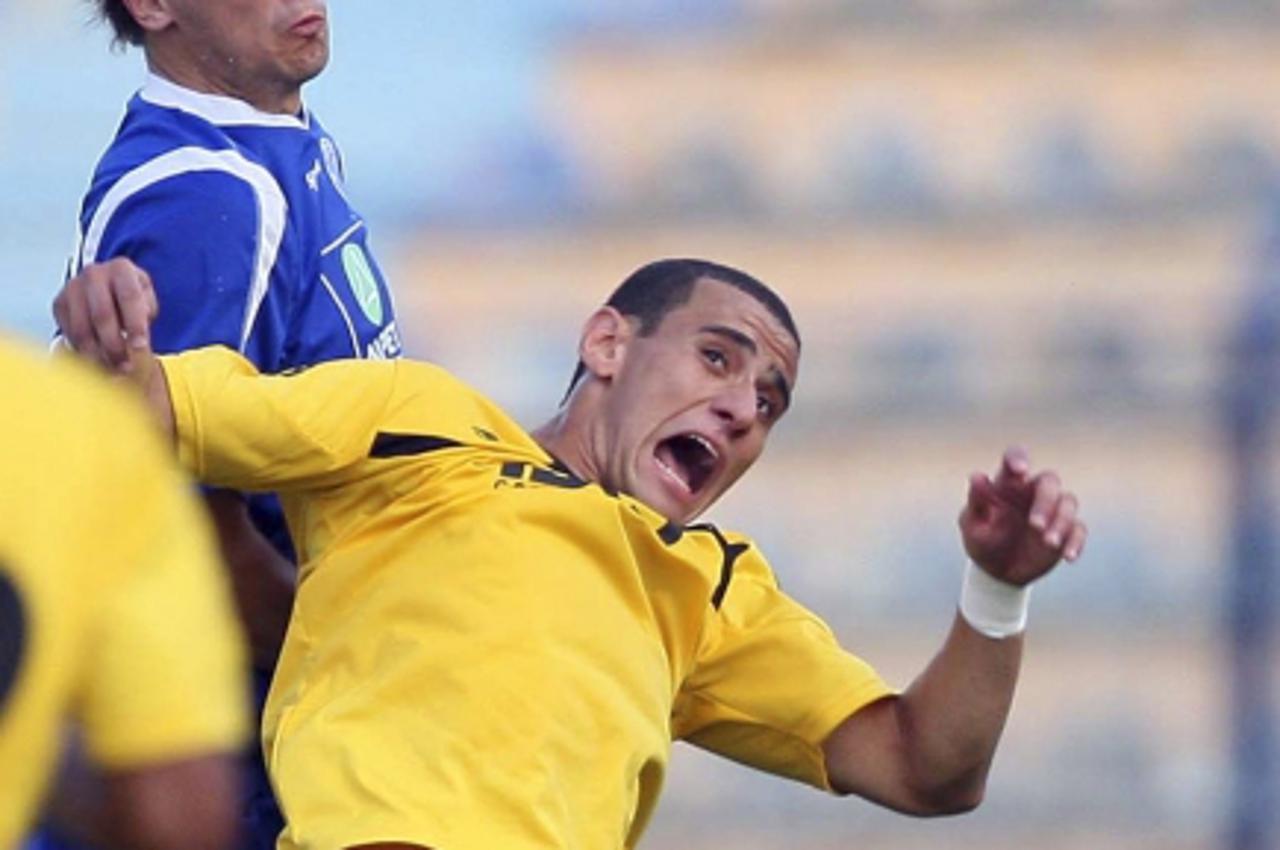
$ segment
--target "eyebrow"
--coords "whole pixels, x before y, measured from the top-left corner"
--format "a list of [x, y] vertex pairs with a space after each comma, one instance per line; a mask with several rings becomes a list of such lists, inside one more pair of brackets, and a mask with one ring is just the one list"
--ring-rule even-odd
[[707, 325], [700, 327], [700, 331], [724, 337], [749, 351], [753, 355], [758, 353], [758, 346], [750, 336], [737, 329], [721, 325]]
[[[737, 329], [722, 325], [715, 324], [702, 326], [699, 331], [723, 337], [747, 350], [753, 355], [758, 354], [759, 349], [754, 339]], [[773, 370], [771, 384], [781, 397], [783, 409], [789, 408], [791, 399], [791, 389], [784, 376], [778, 370]]]

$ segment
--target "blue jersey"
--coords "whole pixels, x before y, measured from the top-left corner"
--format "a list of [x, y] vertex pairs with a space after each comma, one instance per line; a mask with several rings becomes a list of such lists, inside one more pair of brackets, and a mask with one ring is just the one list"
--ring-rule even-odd
[[308, 111], [299, 116], [262, 113], [240, 100], [190, 91], [153, 75], [130, 103], [118, 133], [98, 164], [81, 210], [79, 241], [72, 272], [89, 263], [126, 255], [150, 274], [162, 309], [152, 331], [153, 346], [161, 353], [214, 343], [236, 348], [263, 371], [274, 372], [341, 357], [397, 357], [402, 350], [389, 292], [369, 248], [367, 228], [344, 195], [342, 163], [336, 144]]
[[[119, 131], [99, 162], [81, 209], [78, 244], [71, 268], [126, 255], [150, 274], [161, 309], [151, 332], [154, 350], [165, 353], [217, 343], [237, 349], [264, 372], [276, 372], [337, 358], [399, 356], [402, 347], [389, 291], [369, 248], [367, 227], [344, 195], [342, 162], [336, 144], [308, 111], [298, 116], [263, 113], [241, 100], [195, 92], [153, 75], [129, 104]], [[254, 498], [250, 508], [262, 532], [286, 555], [293, 556], [282, 516], [274, 501]]]
[[[345, 197], [342, 161], [336, 144], [308, 111], [297, 116], [262, 113], [241, 100], [190, 91], [154, 75], [130, 102], [119, 131], [97, 165], [80, 213], [78, 245], [70, 267], [72, 275], [89, 263], [126, 255], [149, 273], [161, 308], [151, 331], [153, 348], [161, 354], [220, 342], [239, 351], [264, 372], [277, 372], [338, 358], [399, 356], [402, 347], [390, 295], [369, 247], [367, 227]], [[256, 748], [252, 754], [245, 847], [271, 849], [282, 825]], [[255, 496], [249, 502], [255, 525], [291, 560], [292, 550], [279, 506], [273, 497]], [[265, 694], [268, 673], [257, 671], [258, 699]]]

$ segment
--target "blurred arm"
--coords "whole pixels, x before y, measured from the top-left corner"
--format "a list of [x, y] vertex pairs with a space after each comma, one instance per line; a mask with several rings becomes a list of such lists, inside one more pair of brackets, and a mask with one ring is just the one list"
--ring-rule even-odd
[[128, 771], [112, 772], [105, 778], [105, 813], [112, 843], [133, 850], [230, 850], [236, 843], [239, 800], [239, 767], [236, 758], [226, 755], [209, 755]]
[[44, 828], [52, 835], [75, 846], [124, 850], [227, 850], [235, 845], [238, 819], [240, 770], [236, 758], [229, 755], [207, 755], [154, 764], [138, 769], [103, 772], [89, 763], [80, 744], [73, 740], [46, 808]]
[[295, 589], [296, 569], [259, 531], [250, 518], [247, 504], [239, 494], [228, 491], [213, 491], [205, 495], [224, 562], [230, 571], [233, 594], [239, 615], [247, 636], [255, 667], [262, 670], [272, 670], [279, 654], [291, 612]]

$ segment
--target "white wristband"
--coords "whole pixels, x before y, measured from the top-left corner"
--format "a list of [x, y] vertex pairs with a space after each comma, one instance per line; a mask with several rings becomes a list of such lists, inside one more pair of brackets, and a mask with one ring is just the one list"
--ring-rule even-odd
[[1029, 606], [1030, 586], [1018, 586], [998, 580], [970, 561], [965, 570], [959, 603], [959, 611], [964, 618], [975, 630], [988, 637], [998, 639], [1019, 634], [1025, 630]]

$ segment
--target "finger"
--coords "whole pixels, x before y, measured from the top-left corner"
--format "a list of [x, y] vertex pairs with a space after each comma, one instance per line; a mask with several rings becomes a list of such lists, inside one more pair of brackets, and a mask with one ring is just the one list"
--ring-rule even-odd
[[972, 472], [969, 477], [969, 486], [966, 507], [976, 518], [985, 518], [993, 506], [999, 503], [999, 494], [993, 482], [984, 472]]
[[1036, 477], [1033, 481], [1034, 493], [1028, 513], [1027, 520], [1030, 526], [1038, 530], [1046, 530], [1055, 508], [1060, 498], [1061, 488], [1061, 482], [1055, 472], [1045, 472]]
[[149, 346], [149, 327], [157, 312], [157, 305], [149, 276], [141, 269], [131, 264], [121, 265], [114, 279], [115, 285], [115, 297], [119, 313], [121, 326], [130, 347], [145, 348]]
[[[155, 320], [158, 316], [159, 312], [159, 305], [153, 282], [149, 274], [146, 270], [139, 267], [138, 272], [140, 276], [140, 280], [144, 285], [147, 303], [147, 307], [149, 319], [149, 324]], [[148, 326], [148, 346], [149, 344], [149, 325]]]
[[54, 303], [55, 318], [71, 348], [83, 356], [103, 362], [92, 328], [84, 295], [84, 280], [82, 276], [68, 281]]
[[1083, 553], [1088, 534], [1087, 527], [1083, 522], [1076, 521], [1067, 537], [1066, 543], [1063, 549], [1064, 557], [1069, 561], [1076, 561]]
[[117, 307], [112, 291], [112, 278], [95, 277], [86, 280], [84, 290], [91, 330], [97, 344], [113, 366], [125, 364], [127, 359]]
[[1074, 526], [1078, 508], [1078, 500], [1073, 493], [1068, 492], [1062, 494], [1056, 505], [1051, 519], [1044, 533], [1044, 541], [1047, 545], [1056, 549], [1062, 546], [1068, 538]]
[[1027, 482], [1030, 472], [1030, 461], [1027, 451], [1019, 446], [1014, 446], [1007, 449], [1002, 457], [1000, 468], [996, 476], [995, 482], [998, 487], [1023, 484]]

